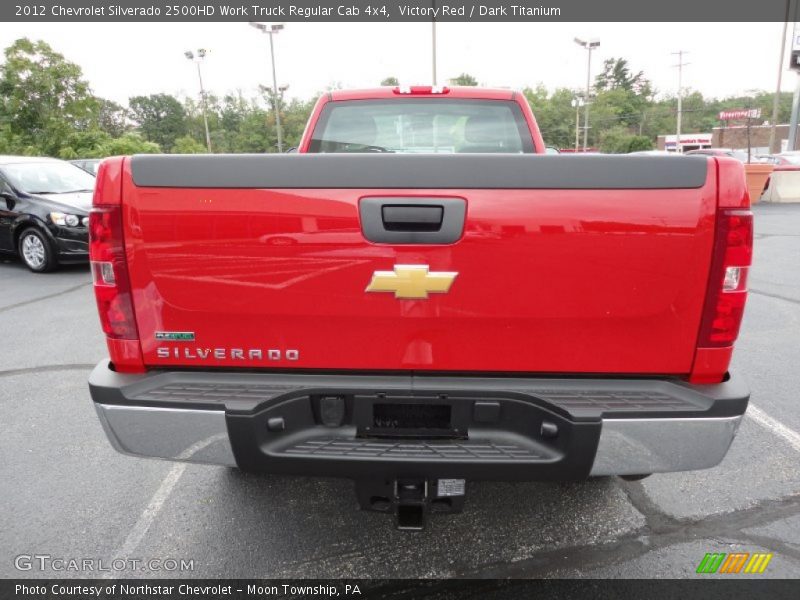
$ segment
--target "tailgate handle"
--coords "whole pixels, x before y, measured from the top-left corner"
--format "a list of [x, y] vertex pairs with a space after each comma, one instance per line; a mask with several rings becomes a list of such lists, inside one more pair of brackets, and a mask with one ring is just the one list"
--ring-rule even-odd
[[388, 231], [437, 231], [441, 228], [444, 210], [443, 206], [417, 205], [383, 205], [382, 210], [382, 217], [384, 228]]
[[367, 240], [377, 243], [404, 244], [449, 244], [458, 240], [463, 234], [466, 210], [466, 201], [461, 198], [384, 197], [369, 197], [360, 199], [359, 208], [362, 231]]

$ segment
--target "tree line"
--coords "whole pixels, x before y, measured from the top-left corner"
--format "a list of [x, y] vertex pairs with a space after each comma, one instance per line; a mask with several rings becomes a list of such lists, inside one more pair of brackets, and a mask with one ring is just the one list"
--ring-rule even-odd
[[[617, 153], [653, 149], [657, 136], [676, 133], [677, 97], [673, 95], [660, 95], [642, 71], [634, 73], [624, 58], [610, 58], [605, 61], [590, 91], [590, 115], [588, 143], [604, 152]], [[523, 91], [533, 110], [545, 141], [550, 145], [562, 148], [575, 147], [576, 110], [578, 112], [581, 142], [583, 134], [583, 108], [576, 105], [576, 97], [584, 101], [585, 92], [562, 88], [551, 91], [540, 85]], [[704, 97], [700, 91], [688, 90], [682, 97], [682, 133], [711, 132], [713, 128], [721, 126], [718, 116], [721, 110], [761, 108], [762, 120], [753, 120], [752, 126], [771, 118], [775, 93], [760, 91], [748, 96], [733, 96], [720, 99]], [[787, 92], [779, 95], [778, 123], [787, 123], [790, 119], [792, 94]]]
[[[126, 106], [94, 94], [79, 65], [68, 60], [45, 42], [21, 38], [5, 49], [0, 71], [0, 154], [46, 155], [68, 159], [139, 153], [198, 153], [207, 151], [200, 100], [159, 93], [130, 97]], [[660, 96], [641, 71], [634, 73], [624, 58], [607, 59], [590, 90], [590, 113], [589, 146], [616, 153], [653, 148], [657, 135], [675, 132], [677, 98]], [[245, 97], [240, 91], [220, 95], [206, 93], [206, 108], [213, 153], [252, 153], [277, 152], [274, 99], [269, 88], [262, 88], [255, 97]], [[551, 91], [541, 84], [522, 90], [532, 108], [547, 144], [566, 149], [575, 145], [576, 109], [583, 125], [583, 110], [576, 106], [576, 91], [564, 87]], [[683, 132], [709, 131], [718, 124], [718, 111], [733, 108], [761, 108], [763, 116], [771, 116], [773, 93], [761, 92], [749, 97], [705, 98], [699, 91], [691, 91], [683, 97]], [[278, 100], [285, 148], [298, 144], [315, 100]], [[780, 94], [779, 122], [788, 122], [791, 106], [791, 94]], [[476, 78], [466, 72], [448, 81], [452, 85], [478, 85]], [[387, 76], [380, 85], [397, 85], [397, 78]]]

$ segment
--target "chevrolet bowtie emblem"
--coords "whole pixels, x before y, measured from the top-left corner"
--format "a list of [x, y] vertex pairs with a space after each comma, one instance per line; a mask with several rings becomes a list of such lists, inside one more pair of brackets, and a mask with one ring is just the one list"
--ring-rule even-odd
[[365, 291], [370, 292], [393, 292], [397, 299], [427, 299], [429, 293], [444, 293], [448, 292], [458, 272], [431, 272], [428, 265], [396, 265], [393, 271], [375, 271], [370, 282]]

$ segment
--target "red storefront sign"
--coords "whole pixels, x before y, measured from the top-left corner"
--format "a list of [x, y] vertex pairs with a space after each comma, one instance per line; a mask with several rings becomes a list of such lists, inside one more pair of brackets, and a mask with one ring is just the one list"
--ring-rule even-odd
[[719, 113], [719, 120], [724, 121], [742, 119], [756, 119], [761, 117], [761, 108], [755, 108], [753, 109], [744, 109], [724, 110]]

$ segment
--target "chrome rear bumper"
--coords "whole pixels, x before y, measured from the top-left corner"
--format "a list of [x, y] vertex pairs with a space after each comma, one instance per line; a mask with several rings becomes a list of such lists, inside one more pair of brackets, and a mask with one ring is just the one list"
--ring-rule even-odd
[[609, 475], [633, 475], [706, 469], [718, 465], [724, 458], [737, 432], [742, 416], [702, 418], [603, 419], [600, 439], [590, 474], [594, 476]]
[[95, 408], [107, 436], [113, 447], [122, 454], [179, 461], [232, 466], [236, 465], [227, 430], [224, 410], [200, 410], [131, 406], [107, 405], [95, 403]]
[[[695, 418], [613, 419], [603, 420], [598, 447], [590, 472], [591, 476], [640, 474], [696, 470], [714, 467], [722, 461], [735, 437], [742, 416], [712, 418]], [[107, 405], [95, 403], [95, 408], [109, 440], [116, 450], [126, 455], [208, 464], [236, 466], [223, 411]]]
[[[110, 442], [121, 453], [143, 457], [260, 469], [270, 472], [351, 477], [406, 472], [429, 476], [524, 480], [580, 479], [587, 476], [632, 475], [711, 468], [723, 460], [737, 432], [749, 395], [740, 380], [705, 387], [667, 381], [617, 380], [565, 380], [464, 378], [428, 379], [423, 382], [436, 401], [439, 390], [448, 389], [454, 411], [492, 399], [499, 403], [500, 418], [490, 425], [468, 409], [469, 433], [467, 440], [389, 442], [359, 435], [355, 420], [331, 429], [316, 421], [311, 406], [314, 394], [350, 394], [355, 401], [368, 402], [378, 388], [407, 401], [420, 393], [421, 384], [409, 384], [406, 378], [169, 372], [128, 375], [115, 374], [104, 361], [94, 370], [90, 383], [95, 408]], [[539, 431], [543, 419], [557, 423], [560, 432], [555, 440]], [[275, 415], [282, 422], [281, 429], [269, 429]], [[537, 423], [518, 425], [520, 415]]]

